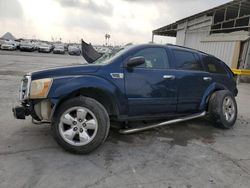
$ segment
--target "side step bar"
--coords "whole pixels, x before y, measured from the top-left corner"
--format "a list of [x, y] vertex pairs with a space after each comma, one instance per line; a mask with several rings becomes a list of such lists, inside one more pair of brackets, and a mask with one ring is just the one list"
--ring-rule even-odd
[[206, 115], [206, 114], [205, 110], [204, 112], [191, 115], [186, 116], [179, 118], [171, 120], [166, 121], [156, 124], [146, 126], [142, 127], [136, 128], [123, 129], [119, 130], [119, 133], [124, 134], [128, 134], [144, 131], [150, 129], [159, 127], [171, 124], [185, 121], [198, 118], [202, 117]]

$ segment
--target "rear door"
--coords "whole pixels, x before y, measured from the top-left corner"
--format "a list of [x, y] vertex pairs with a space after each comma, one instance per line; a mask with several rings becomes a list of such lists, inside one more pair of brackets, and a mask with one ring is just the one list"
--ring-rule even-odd
[[176, 113], [177, 92], [177, 88], [176, 84], [175, 77], [170, 69], [169, 61], [166, 49], [163, 47], [147, 47], [142, 49], [137, 50], [131, 57], [136, 57], [143, 56], [145, 59], [145, 64], [135, 67], [131, 70], [127, 69], [124, 70], [125, 78], [125, 85], [126, 95], [128, 100], [129, 112], [129, 116], [152, 115], [156, 115], [172, 113]]
[[179, 49], [173, 49], [172, 51], [175, 61], [176, 76], [177, 80], [178, 90], [177, 99], [178, 97], [177, 111], [180, 113], [190, 113], [199, 111], [199, 106], [201, 102], [203, 96], [208, 87], [212, 82], [212, 78], [210, 74], [204, 70], [204, 68], [201, 62], [198, 54], [192, 51], [187, 50], [183, 50], [178, 48]]

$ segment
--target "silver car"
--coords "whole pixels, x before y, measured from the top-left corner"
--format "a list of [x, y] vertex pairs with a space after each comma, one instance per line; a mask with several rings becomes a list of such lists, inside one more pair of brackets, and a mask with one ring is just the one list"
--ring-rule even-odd
[[20, 42], [20, 50], [23, 51], [34, 51], [35, 50], [35, 46], [34, 43], [30, 42], [32, 41], [26, 40], [24, 40]]
[[56, 45], [54, 49], [53, 48], [53, 53], [56, 54], [65, 54], [65, 49], [63, 45]]
[[41, 43], [38, 48], [38, 50], [39, 52], [50, 53], [52, 49], [52, 45], [45, 43]]
[[16, 50], [16, 45], [14, 41], [6, 41], [2, 44], [1, 45], [1, 49], [4, 50]]

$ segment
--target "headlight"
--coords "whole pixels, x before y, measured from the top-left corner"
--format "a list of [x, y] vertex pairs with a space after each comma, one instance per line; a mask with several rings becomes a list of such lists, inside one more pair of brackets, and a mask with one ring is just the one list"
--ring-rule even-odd
[[53, 81], [53, 79], [49, 78], [45, 78], [47, 79], [41, 79], [32, 81], [31, 84], [30, 97], [31, 99], [42, 98], [46, 98], [47, 96]]

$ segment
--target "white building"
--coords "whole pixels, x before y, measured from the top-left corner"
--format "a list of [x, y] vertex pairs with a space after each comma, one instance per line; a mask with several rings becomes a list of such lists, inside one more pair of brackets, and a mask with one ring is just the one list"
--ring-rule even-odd
[[176, 44], [196, 49], [213, 55], [221, 59], [231, 68], [241, 68], [250, 69], [250, 0], [235, 0], [225, 4], [205, 11], [180, 20], [166, 26], [160, 28], [153, 31], [152, 40], [155, 34], [156, 35], [176, 37]]

